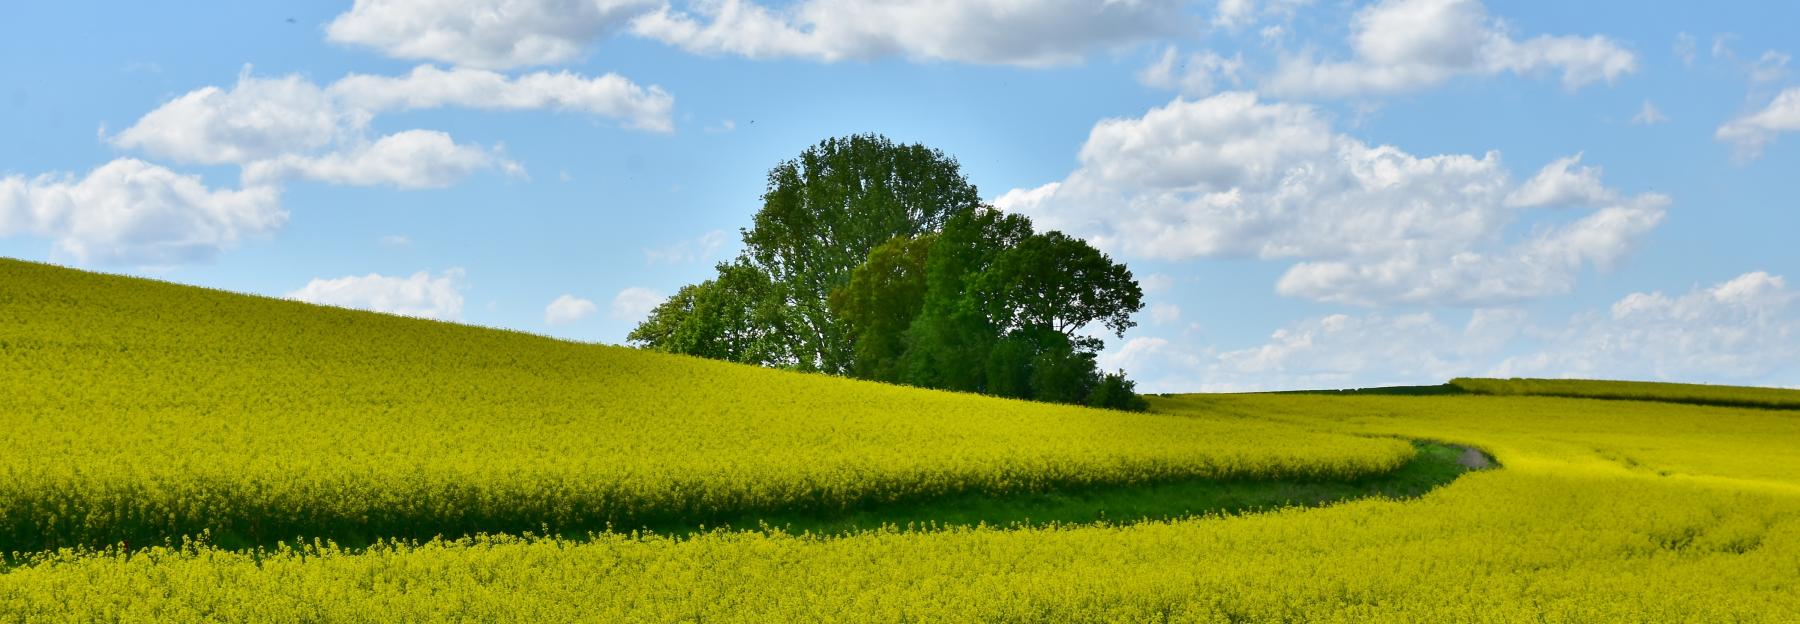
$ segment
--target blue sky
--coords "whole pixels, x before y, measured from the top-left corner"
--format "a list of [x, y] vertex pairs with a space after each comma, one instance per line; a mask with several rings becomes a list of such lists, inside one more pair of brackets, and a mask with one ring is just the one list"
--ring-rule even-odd
[[807, 0], [773, 4], [639, 0], [367, 0], [359, 2], [30, 3], [6, 8], [0, 37], [0, 255], [240, 291], [503, 327], [587, 341], [619, 342], [648, 305], [735, 254], [771, 166], [828, 136], [870, 131], [951, 153], [989, 201], [1091, 241], [1130, 265], [1150, 291], [1139, 327], [1110, 342], [1102, 364], [1126, 369], [1150, 391], [1267, 389], [1437, 382], [1454, 375], [1580, 376], [1800, 386], [1800, 135], [1800, 78], [1789, 63], [1800, 4], [1486, 3], [1465, 0], [1109, 2]]

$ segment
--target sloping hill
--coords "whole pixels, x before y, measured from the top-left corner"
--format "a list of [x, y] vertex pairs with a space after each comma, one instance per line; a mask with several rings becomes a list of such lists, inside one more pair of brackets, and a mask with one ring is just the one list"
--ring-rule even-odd
[[381, 538], [709, 524], [758, 512], [828, 511], [973, 493], [996, 494], [1193, 479], [1356, 478], [1395, 470], [1414, 455], [1410, 444], [1229, 417], [1130, 414], [928, 391], [549, 339], [527, 334], [318, 306], [0, 259], [0, 447], [0, 552], [78, 544], [151, 543], [209, 531], [217, 543], [261, 544], [302, 536], [361, 542]]

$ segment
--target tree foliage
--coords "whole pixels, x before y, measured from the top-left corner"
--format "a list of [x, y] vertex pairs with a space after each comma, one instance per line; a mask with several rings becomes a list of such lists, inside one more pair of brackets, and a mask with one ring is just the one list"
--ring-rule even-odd
[[793, 324], [793, 349], [799, 367], [833, 373], [848, 372], [853, 355], [850, 334], [828, 307], [829, 294], [847, 284], [851, 270], [866, 260], [875, 247], [897, 237], [913, 237], [940, 229], [946, 220], [979, 204], [977, 189], [964, 178], [955, 159], [921, 145], [898, 145], [879, 135], [858, 135], [826, 140], [770, 170], [762, 209], [755, 215], [752, 227], [743, 233], [747, 258], [780, 286], [782, 302]]
[[915, 237], [897, 237], [875, 248], [864, 263], [853, 270], [848, 284], [830, 293], [829, 301], [831, 310], [845, 327], [852, 340], [852, 363], [849, 373], [856, 377], [891, 382], [900, 382], [900, 362], [905, 349], [904, 335], [923, 307], [928, 286], [926, 261], [938, 235], [925, 234]]
[[1119, 337], [1135, 323], [1129, 317], [1142, 308], [1142, 293], [1129, 270], [1081, 240], [1055, 231], [1036, 233], [1029, 218], [983, 206], [953, 159], [921, 145], [897, 145], [882, 136], [859, 135], [825, 140], [771, 170], [762, 208], [743, 234], [745, 250], [735, 262], [718, 265], [718, 278], [682, 288], [630, 334], [630, 341], [650, 349], [930, 387], [1050, 401], [1142, 409], [1127, 381], [1099, 374], [1095, 362], [1102, 341], [1083, 332], [1098, 326]]
[[628, 340], [654, 350], [732, 361], [779, 365], [793, 362], [786, 317], [773, 298], [776, 288], [765, 273], [741, 261], [717, 264], [717, 278], [685, 286], [658, 307], [628, 335]]

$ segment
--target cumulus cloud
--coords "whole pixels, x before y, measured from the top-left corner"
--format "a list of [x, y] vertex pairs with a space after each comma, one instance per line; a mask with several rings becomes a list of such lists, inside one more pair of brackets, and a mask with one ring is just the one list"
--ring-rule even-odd
[[[1372, 146], [1333, 131], [1312, 107], [1260, 101], [1251, 93], [1227, 93], [1201, 100], [1178, 99], [1143, 116], [1101, 121], [1079, 152], [1079, 167], [1063, 180], [1031, 189], [1015, 189], [993, 200], [996, 207], [1029, 215], [1046, 227], [1084, 236], [1099, 246], [1131, 256], [1174, 260], [1228, 256], [1297, 261], [1275, 286], [1280, 294], [1323, 301], [1371, 305], [1405, 303], [1482, 307], [1568, 292], [1583, 267], [1610, 268], [1663, 219], [1667, 198], [1653, 193], [1627, 197], [1600, 184], [1598, 168], [1577, 167], [1579, 155], [1554, 162], [1523, 185], [1515, 183], [1497, 154], [1416, 156], [1391, 146]], [[1504, 233], [1532, 208], [1550, 205], [1591, 210], [1568, 224], [1535, 226], [1525, 237], [1510, 241]]]
[[102, 165], [78, 180], [70, 174], [43, 175], [28, 179], [18, 175], [0, 178], [0, 236], [29, 235], [53, 239], [56, 249], [79, 263], [124, 264], [158, 267], [207, 260], [247, 237], [266, 234], [280, 227], [289, 216], [279, 205], [279, 190], [265, 185], [235, 189], [208, 189], [198, 176], [180, 174], [140, 160], [124, 158]]
[[1615, 203], [1618, 199], [1616, 192], [1606, 187], [1601, 179], [1602, 171], [1597, 167], [1577, 167], [1583, 155], [1577, 154], [1556, 160], [1543, 168], [1535, 175], [1510, 193], [1505, 201], [1509, 206], [1525, 208], [1552, 206], [1588, 206]]
[[1156, 61], [1139, 72], [1138, 77], [1140, 83], [1155, 88], [1174, 90], [1187, 95], [1210, 95], [1221, 81], [1228, 82], [1235, 87], [1242, 83], [1238, 74], [1245, 64], [1240, 53], [1228, 59], [1210, 51], [1197, 52], [1181, 56], [1172, 45]]
[[627, 320], [634, 321], [643, 319], [656, 307], [664, 302], [666, 296], [649, 289], [635, 286], [622, 289], [614, 298], [611, 303], [611, 317], [617, 320]]
[[1674, 297], [1659, 292], [1633, 293], [1615, 302], [1607, 312], [1588, 312], [1577, 316], [1564, 328], [1541, 331], [1550, 349], [1506, 359], [1494, 372], [1504, 376], [1600, 377], [1692, 381], [1754, 381], [1782, 371], [1792, 372], [1800, 358], [1800, 294], [1789, 287], [1782, 276], [1756, 271]]
[[347, 110], [321, 88], [296, 74], [278, 78], [256, 78], [247, 66], [239, 75], [237, 84], [228, 90], [210, 86], [186, 93], [156, 108], [111, 139], [114, 145], [185, 163], [208, 164], [240, 163], [285, 154], [323, 149], [358, 132], [370, 119], [366, 112]]
[[656, 0], [507, 0], [497, 3], [490, 0], [357, 0], [349, 10], [337, 16], [326, 28], [327, 38], [333, 42], [371, 47], [395, 58], [424, 59], [488, 69], [499, 69], [564, 62], [578, 58], [595, 39], [623, 27], [631, 19], [657, 4]]
[[438, 131], [410, 130], [383, 137], [373, 142], [318, 156], [283, 155], [273, 159], [252, 162], [245, 165], [242, 178], [249, 184], [271, 184], [283, 179], [300, 178], [338, 185], [359, 186], [387, 185], [405, 189], [437, 188], [450, 185], [481, 169], [499, 168], [516, 175], [524, 172], [521, 166], [480, 147], [456, 144], [449, 135]]
[[[512, 78], [486, 71], [422, 66], [399, 78], [354, 74], [324, 88], [296, 75], [274, 78], [256, 77], [247, 67], [230, 90], [211, 86], [192, 91], [163, 104], [111, 139], [115, 145], [186, 163], [205, 164], [241, 164], [292, 157], [326, 157], [336, 150], [368, 150], [367, 128], [376, 114], [386, 111], [454, 106], [484, 109], [542, 109], [567, 110], [620, 119], [629, 127], [658, 131], [672, 130], [672, 98], [659, 87], [640, 87], [614, 74], [589, 79], [575, 74], [540, 72]], [[390, 148], [428, 146], [432, 135], [417, 131], [384, 137]], [[354, 156], [338, 153], [339, 161]]]
[[365, 276], [349, 276], [331, 279], [314, 279], [300, 289], [287, 293], [286, 298], [317, 304], [368, 310], [406, 316], [444, 320], [460, 320], [464, 299], [462, 294], [463, 270], [454, 268], [435, 276], [423, 270], [408, 277], [388, 276], [372, 273]]
[[1488, 366], [1496, 349], [1519, 333], [1524, 324], [1524, 313], [1506, 308], [1474, 311], [1464, 323], [1449, 323], [1430, 313], [1349, 315], [1337, 314], [1300, 320], [1275, 330], [1263, 344], [1234, 350], [1203, 349], [1161, 337], [1139, 336], [1102, 355], [1102, 364], [1123, 369], [1138, 378], [1143, 392], [1229, 392], [1359, 387], [1439, 383], [1452, 377], [1479, 373]]
[[1658, 291], [1627, 294], [1606, 308], [1581, 312], [1564, 321], [1539, 323], [1517, 309], [1477, 309], [1464, 320], [1427, 312], [1408, 314], [1334, 314], [1296, 321], [1275, 330], [1261, 344], [1226, 350], [1158, 336], [1137, 336], [1100, 355], [1103, 367], [1126, 369], [1146, 392], [1251, 391], [1435, 384], [1457, 376], [1520, 376], [1655, 380], [1722, 383], [1794, 384], [1800, 374], [1800, 296], [1782, 276], [1756, 271], [1673, 296]]
[[536, 72], [513, 77], [482, 69], [461, 68], [443, 69], [425, 64], [402, 76], [351, 74], [331, 85], [328, 92], [347, 107], [372, 112], [435, 108], [449, 106], [496, 110], [544, 109], [584, 113], [621, 120], [629, 127], [660, 132], [672, 131], [673, 98], [659, 86], [642, 87], [625, 78], [611, 73], [591, 78], [568, 72]]
[[560, 296], [547, 305], [545, 312], [545, 323], [551, 325], [564, 325], [584, 319], [591, 316], [598, 310], [594, 302], [568, 294]]
[[1512, 37], [1501, 22], [1491, 17], [1479, 0], [1385, 0], [1361, 9], [1354, 18], [1349, 44], [1354, 54], [1350, 61], [1320, 60], [1305, 56], [1285, 59], [1262, 87], [1275, 94], [1340, 96], [1407, 91], [1439, 84], [1458, 76], [1560, 71], [1563, 85], [1572, 90], [1600, 81], [1610, 82], [1637, 69], [1637, 55], [1605, 36], [1539, 36], [1521, 40]]
[[805, 0], [777, 9], [742, 0], [695, 3], [690, 12], [667, 6], [634, 20], [633, 33], [701, 54], [730, 54], [753, 58], [801, 58], [827, 62], [897, 56], [914, 60], [1041, 66], [1078, 62], [1089, 52], [1134, 43], [1178, 30], [1184, 22], [1182, 1], [1166, 0], [1048, 2], [1039, 0], [968, 0], [959, 2], [863, 0]]
[[110, 140], [116, 145], [191, 164], [240, 164], [246, 185], [272, 184], [288, 178], [358, 186], [387, 185], [405, 189], [444, 187], [481, 170], [494, 169], [521, 176], [524, 167], [501, 156], [497, 150], [456, 143], [446, 132], [412, 129], [372, 139], [367, 131], [372, 119], [381, 112], [454, 106], [485, 109], [543, 109], [564, 110], [620, 119], [629, 127], [658, 131], [672, 130], [672, 98], [659, 87], [640, 87], [612, 73], [592, 79], [567, 72], [539, 72], [511, 78], [484, 70], [422, 66], [398, 77], [353, 74], [324, 88], [296, 75], [274, 78], [257, 77], [246, 67], [232, 88], [204, 87], [168, 101]]
[[1714, 135], [1718, 140], [1733, 143], [1737, 149], [1740, 158], [1751, 159], [1759, 157], [1767, 145], [1775, 140], [1776, 136], [1781, 133], [1800, 131], [1800, 86], [1782, 91], [1762, 110], [1731, 120], [1717, 129]]

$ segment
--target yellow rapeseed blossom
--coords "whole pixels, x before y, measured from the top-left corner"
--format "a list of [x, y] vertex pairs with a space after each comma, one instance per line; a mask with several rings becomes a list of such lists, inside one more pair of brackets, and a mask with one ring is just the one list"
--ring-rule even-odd
[[67, 541], [104, 534], [108, 527], [189, 527], [160, 517], [296, 523], [379, 513], [413, 522], [516, 520], [513, 508], [558, 518], [817, 505], [1080, 483], [1120, 486], [1160, 476], [1366, 475], [1393, 467], [1411, 451], [1395, 436], [1479, 446], [1501, 463], [1412, 500], [1362, 500], [1320, 508], [1158, 522], [1013, 528], [881, 529], [829, 536], [722, 530], [681, 537], [603, 531], [583, 537], [537, 537], [523, 531], [349, 549], [321, 540], [239, 550], [201, 542], [22, 552], [0, 578], [0, 621], [1101, 622], [1800, 622], [1800, 412], [1651, 402], [1508, 396], [1197, 395], [1153, 398], [1154, 416], [1098, 412], [805, 376], [67, 272], [0, 262], [0, 370], [4, 370], [0, 515], [12, 530], [56, 530]]

